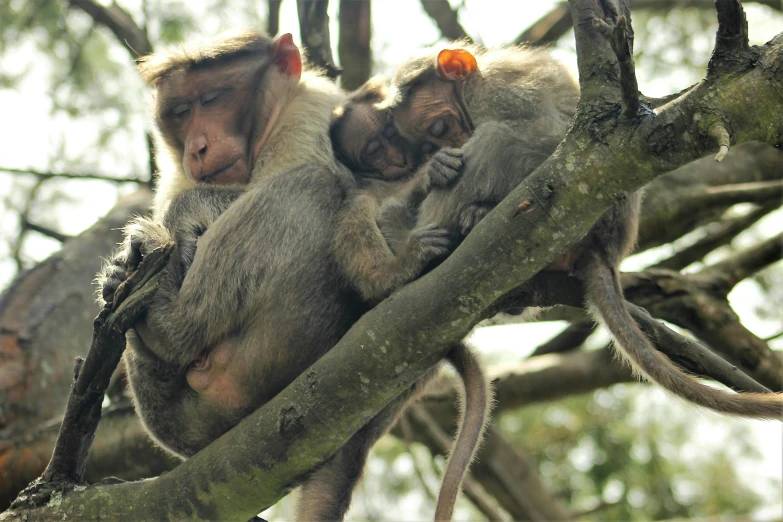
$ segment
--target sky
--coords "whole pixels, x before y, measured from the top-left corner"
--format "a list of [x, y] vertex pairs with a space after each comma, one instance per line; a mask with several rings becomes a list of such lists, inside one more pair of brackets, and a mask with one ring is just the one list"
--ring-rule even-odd
[[[131, 122], [131, 131], [116, 137], [98, 150], [92, 145], [102, 125], [112, 125], [111, 116], [100, 122], [88, 119], [75, 120], [61, 113], [52, 115], [48, 60], [35, 59], [40, 54], [31, 42], [1, 60], [0, 65], [6, 72], [29, 70], [29, 75], [19, 90], [0, 89], [0, 104], [3, 108], [3, 119], [14, 124], [0, 126], [0, 166], [46, 170], [69, 169], [75, 164], [82, 166], [83, 171], [112, 173], [120, 177], [130, 177], [147, 169], [143, 131], [145, 127], [144, 113], [140, 112]], [[377, 73], [391, 74], [395, 65], [421, 46], [442, 42], [438, 30], [424, 12], [418, 0], [376, 0], [373, 4], [373, 41]], [[464, 28], [478, 41], [490, 46], [505, 44], [552, 7], [553, 1], [491, 0], [465, 0], [459, 19]], [[763, 454], [766, 463], [746, 463], [749, 480], [756, 480], [763, 489], [763, 476], [781, 478], [783, 429], [780, 424], [729, 419], [701, 411], [694, 419], [693, 435], [703, 448], [731, 443], [720, 438], [721, 427], [741, 425]], [[134, 191], [134, 185], [117, 186], [97, 181], [69, 181], [46, 184], [43, 192], [67, 189], [64, 211], [55, 216], [39, 216], [67, 234], [78, 234], [111, 208], [118, 194]], [[477, 330], [470, 339], [488, 360], [498, 362], [524, 358], [533, 348], [556, 333], [563, 325], [549, 323], [489, 327]], [[656, 19], [648, 29], [654, 34], [664, 35], [646, 42], [636, 41], [636, 49], [660, 49], [673, 66], [666, 71], [638, 68], [640, 89], [647, 95], [658, 96], [679, 90], [699, 80], [700, 72], [675, 65], [683, 59], [682, 51], [666, 40], [666, 20]], [[9, 199], [0, 206], [0, 289], [10, 282], [15, 269], [4, 238], [17, 231], [17, 213], [10, 208], [18, 204], [18, 184], [29, 185], [29, 180], [0, 172], [0, 195]], [[759, 336], [765, 337], [783, 330], [781, 319], [763, 319], [753, 305], [763, 298], [756, 282], [746, 281], [737, 286], [730, 298], [745, 325]], [[783, 18], [772, 16], [765, 8], [745, 3], [752, 43], [764, 43], [782, 29]], [[25, 245], [25, 254], [35, 260], [41, 260], [59, 249], [59, 242], [30, 233]], [[780, 231], [781, 215], [766, 218], [752, 231], [737, 239], [737, 245], [746, 245]], [[214, 33], [225, 27], [242, 25], [242, 16], [223, 13], [201, 21], [204, 35]], [[291, 32], [299, 44], [295, 2], [287, 0], [283, 3], [280, 22], [281, 32]], [[130, 68], [120, 85], [135, 103], [143, 103], [146, 98], [141, 84]], [[758, 517], [779, 516], [783, 510], [779, 493], [766, 488], [765, 493], [770, 499]], [[571, 40], [566, 38], [555, 47], [554, 55], [575, 70], [575, 56]], [[631, 259], [624, 267], [629, 270], [639, 268], [672, 251], [668, 246], [649, 254]], [[637, 395], [640, 411], [649, 401], [662, 405], [668, 400], [663, 392], [646, 389]], [[171, 6], [198, 13], [201, 1], [169, 2]], [[696, 54], [709, 55], [713, 39], [705, 36], [697, 45]], [[337, 1], [332, 0], [330, 8], [333, 36], [337, 34]], [[688, 414], [693, 409], [680, 404], [672, 404], [678, 415]], [[120, 2], [132, 11], [139, 6], [131, 2]], [[127, 58], [124, 50], [118, 47], [116, 52]], [[783, 338], [775, 345], [783, 349]], [[724, 252], [712, 256], [716, 261]], [[79, 158], [75, 163], [64, 158]]]

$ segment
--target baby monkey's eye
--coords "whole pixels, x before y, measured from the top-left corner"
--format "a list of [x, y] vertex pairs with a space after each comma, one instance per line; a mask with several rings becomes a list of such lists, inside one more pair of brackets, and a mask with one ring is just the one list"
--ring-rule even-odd
[[447, 133], [448, 127], [446, 123], [444, 118], [440, 118], [429, 128], [428, 133], [431, 136], [435, 138], [442, 138]]
[[372, 156], [376, 154], [381, 148], [381, 144], [379, 140], [375, 139], [369, 141], [365, 149], [365, 154], [368, 156]]

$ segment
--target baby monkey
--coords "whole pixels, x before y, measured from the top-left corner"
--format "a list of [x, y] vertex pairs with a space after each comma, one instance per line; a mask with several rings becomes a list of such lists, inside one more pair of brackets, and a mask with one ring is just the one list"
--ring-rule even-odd
[[[351, 170], [357, 183], [357, 192], [341, 217], [336, 236], [336, 249], [344, 271], [366, 300], [378, 302], [398, 287], [418, 277], [432, 259], [443, 256], [448, 252], [449, 242], [446, 231], [430, 225], [417, 226], [415, 210], [431, 190], [445, 188], [453, 183], [462, 165], [462, 152], [457, 149], [445, 149], [436, 161], [431, 161], [420, 167], [420, 157], [397, 132], [388, 110], [381, 105], [387, 98], [388, 82], [376, 76], [348, 97], [345, 103], [335, 108], [330, 131], [335, 156]], [[478, 359], [468, 347], [460, 343], [445, 357], [462, 379], [464, 387], [458, 435], [444, 475], [434, 520], [450, 520], [456, 498], [470, 463], [482, 437], [488, 414], [491, 397], [488, 380]], [[395, 217], [385, 216], [384, 222], [390, 226], [378, 227], [380, 205], [392, 199], [400, 201], [395, 207]], [[414, 396], [436, 374], [437, 369], [419, 380], [409, 393]]]
[[[330, 133], [335, 156], [350, 169], [357, 183], [357, 191], [341, 218], [335, 241], [346, 274], [366, 301], [375, 302], [382, 300], [394, 290], [418, 277], [432, 260], [446, 255], [451, 248], [447, 231], [427, 223], [417, 223], [416, 209], [430, 191], [450, 187], [459, 175], [462, 164], [462, 152], [458, 149], [445, 149], [434, 159], [422, 164], [422, 154], [414, 149], [397, 131], [389, 110], [383, 107], [388, 95], [388, 80], [376, 76], [349, 96], [345, 102], [334, 109]], [[400, 205], [389, 205], [389, 200], [400, 201]], [[381, 218], [381, 204], [385, 210]]]

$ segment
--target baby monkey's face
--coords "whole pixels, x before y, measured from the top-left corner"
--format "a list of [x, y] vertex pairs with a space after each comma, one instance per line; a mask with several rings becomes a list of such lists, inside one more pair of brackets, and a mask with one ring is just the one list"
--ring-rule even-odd
[[354, 173], [362, 176], [388, 180], [400, 179], [412, 174], [418, 165], [411, 146], [397, 131], [389, 111], [376, 108], [370, 103], [353, 103], [347, 109], [343, 117], [345, 118], [335, 146], [340, 156]]

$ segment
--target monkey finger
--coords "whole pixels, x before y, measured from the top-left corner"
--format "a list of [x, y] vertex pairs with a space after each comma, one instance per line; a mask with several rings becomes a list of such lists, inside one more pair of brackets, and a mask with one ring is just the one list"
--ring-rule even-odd
[[139, 237], [135, 237], [131, 239], [130, 245], [130, 249], [127, 258], [126, 265], [131, 271], [136, 269], [140, 263], [143, 257], [142, 251], [143, 243], [143, 239]]
[[433, 158], [429, 166], [429, 176], [431, 186], [442, 187], [446, 187], [455, 181], [460, 175], [464, 160], [463, 154], [460, 149], [441, 149]]
[[118, 287], [122, 282], [121, 280], [111, 278], [107, 280], [101, 290], [101, 294], [103, 299], [106, 303], [112, 303], [114, 299], [114, 295]]

